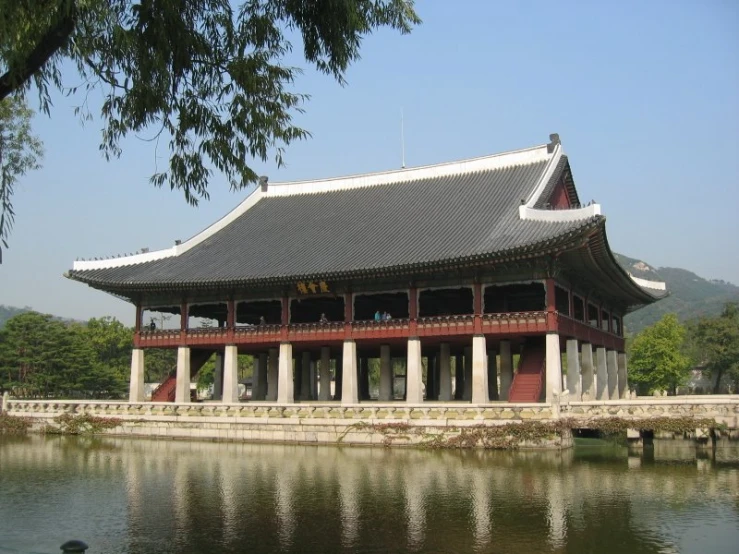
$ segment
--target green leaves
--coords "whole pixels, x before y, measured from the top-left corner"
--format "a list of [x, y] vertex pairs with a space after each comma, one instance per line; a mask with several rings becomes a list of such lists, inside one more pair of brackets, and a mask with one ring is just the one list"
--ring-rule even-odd
[[713, 392], [718, 394], [722, 379], [727, 376], [735, 388], [739, 385], [739, 308], [736, 304], [730, 303], [725, 306], [721, 316], [712, 318], [706, 317], [700, 319], [690, 327], [691, 335], [698, 353], [699, 361], [705, 363], [707, 368], [715, 383]]
[[683, 350], [686, 329], [679, 323], [675, 314], [666, 314], [663, 318], [652, 326], [645, 329], [636, 336], [631, 346], [630, 357], [629, 377], [631, 381], [641, 384], [651, 392], [655, 390], [667, 390], [675, 393], [676, 387], [684, 383], [688, 378], [692, 364], [690, 357], [685, 354]]
[[0, 99], [13, 91], [25, 91], [32, 77], [40, 92], [42, 109], [49, 110], [49, 83], [62, 89], [60, 66], [65, 57], [72, 60], [84, 82], [80, 92], [98, 89], [105, 95], [101, 112], [104, 123], [100, 148], [107, 157], [121, 156], [120, 143], [127, 135], [150, 136], [157, 146], [168, 141], [169, 163], [167, 168], [153, 172], [151, 184], [180, 190], [191, 205], [208, 196], [208, 184], [215, 170], [226, 176], [232, 189], [240, 189], [258, 181], [252, 162], [272, 158], [281, 166], [285, 148], [293, 141], [309, 137], [309, 132], [293, 124], [293, 116], [301, 112], [306, 96], [292, 90], [300, 69], [284, 65], [285, 56], [293, 50], [286, 31], [301, 37], [305, 60], [342, 83], [349, 64], [358, 58], [362, 38], [377, 28], [386, 26], [407, 34], [420, 21], [410, 0], [243, 0], [236, 10], [229, 0], [42, 0], [35, 2], [0, 0]]
[[133, 331], [112, 318], [92, 319], [86, 324], [61, 322], [48, 315], [31, 312], [26, 312], [9, 319], [0, 333], [0, 392], [11, 388], [16, 395], [49, 398], [74, 397], [120, 397], [127, 391]]
[[15, 214], [12, 203], [12, 197], [19, 178], [29, 171], [39, 168], [39, 161], [43, 154], [43, 149], [41, 143], [31, 132], [30, 124], [32, 113], [26, 106], [22, 99], [17, 96], [10, 96], [0, 101], [0, 263], [2, 259], [2, 247], [8, 248], [7, 240], [13, 226]]

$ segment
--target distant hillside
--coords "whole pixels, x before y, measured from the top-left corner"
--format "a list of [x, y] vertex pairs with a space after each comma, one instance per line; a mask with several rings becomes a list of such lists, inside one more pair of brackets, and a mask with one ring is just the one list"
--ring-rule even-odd
[[651, 305], [636, 311], [625, 318], [625, 325], [628, 332], [635, 333], [659, 320], [665, 313], [675, 312], [682, 321], [706, 315], [711, 316], [719, 315], [727, 302], [739, 302], [739, 286], [724, 281], [714, 280], [707, 280], [685, 269], [664, 267], [655, 269], [642, 261], [617, 254], [615, 255], [620, 264], [634, 276], [646, 279], [666, 282], [669, 296]]
[[25, 312], [32, 311], [31, 307], [19, 308], [10, 306], [0, 305], [0, 328], [2, 328], [7, 320], [17, 315]]

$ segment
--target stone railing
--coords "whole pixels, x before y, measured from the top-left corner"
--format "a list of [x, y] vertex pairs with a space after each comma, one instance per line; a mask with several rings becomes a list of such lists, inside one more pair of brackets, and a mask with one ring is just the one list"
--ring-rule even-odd
[[5, 403], [5, 410], [12, 415], [46, 418], [52, 418], [65, 413], [131, 419], [168, 417], [177, 419], [199, 417], [235, 418], [240, 421], [316, 420], [338, 422], [346, 420], [424, 422], [446, 425], [457, 424], [472, 424], [532, 420], [551, 420], [560, 417], [586, 421], [591, 418], [618, 417], [629, 419], [660, 417], [688, 417], [713, 418], [733, 429], [739, 429], [739, 397], [735, 396], [716, 397], [689, 397], [651, 398], [613, 401], [570, 402], [564, 397], [554, 404], [534, 403], [512, 403], [496, 402], [485, 404], [427, 402], [420, 405], [410, 405], [399, 402], [391, 403], [365, 402], [354, 405], [343, 405], [333, 402], [321, 402], [286, 404], [259, 402], [232, 404], [210, 402], [177, 404], [153, 402], [136, 403], [100, 401], [26, 400], [8, 399]]

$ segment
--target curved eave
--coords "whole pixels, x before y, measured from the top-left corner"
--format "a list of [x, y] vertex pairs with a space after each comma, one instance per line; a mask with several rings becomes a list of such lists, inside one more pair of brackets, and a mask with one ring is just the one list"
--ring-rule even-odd
[[601, 215], [586, 220], [565, 232], [540, 241], [513, 248], [448, 259], [440, 259], [387, 267], [361, 268], [347, 271], [277, 276], [271, 277], [215, 280], [140, 282], [112, 282], [96, 279], [85, 271], [70, 271], [64, 274], [69, 279], [84, 283], [94, 288], [128, 298], [140, 293], [193, 290], [234, 289], [252, 287], [276, 287], [292, 285], [301, 280], [349, 281], [359, 279], [403, 276], [452, 269], [526, 260], [559, 253], [580, 246], [584, 238], [601, 226], [604, 219]]
[[609, 283], [623, 294], [627, 302], [629, 312], [640, 307], [657, 301], [666, 296], [667, 292], [660, 294], [655, 290], [647, 289], [636, 283], [617, 261], [609, 246], [606, 233], [605, 218], [596, 231], [589, 237], [587, 247], [594, 264], [597, 266], [604, 278], [608, 279]]

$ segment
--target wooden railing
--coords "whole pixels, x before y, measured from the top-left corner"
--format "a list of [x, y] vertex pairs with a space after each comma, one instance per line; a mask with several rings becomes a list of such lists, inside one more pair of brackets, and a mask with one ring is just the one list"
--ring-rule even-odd
[[180, 330], [143, 330], [136, 335], [136, 344], [141, 347], [218, 346], [229, 344], [277, 344], [281, 341], [298, 342], [334, 342], [349, 339], [361, 340], [398, 339], [408, 338], [411, 334], [422, 337], [463, 336], [480, 332], [490, 336], [509, 337], [557, 332], [564, 336], [623, 351], [623, 338], [613, 333], [599, 329], [561, 314], [542, 311], [491, 313], [476, 317], [471, 314], [425, 317], [414, 320], [403, 318], [382, 321], [368, 320], [347, 323], [339, 321], [300, 323], [292, 323], [286, 326], [278, 324], [268, 324], [230, 328], [215, 327]]

